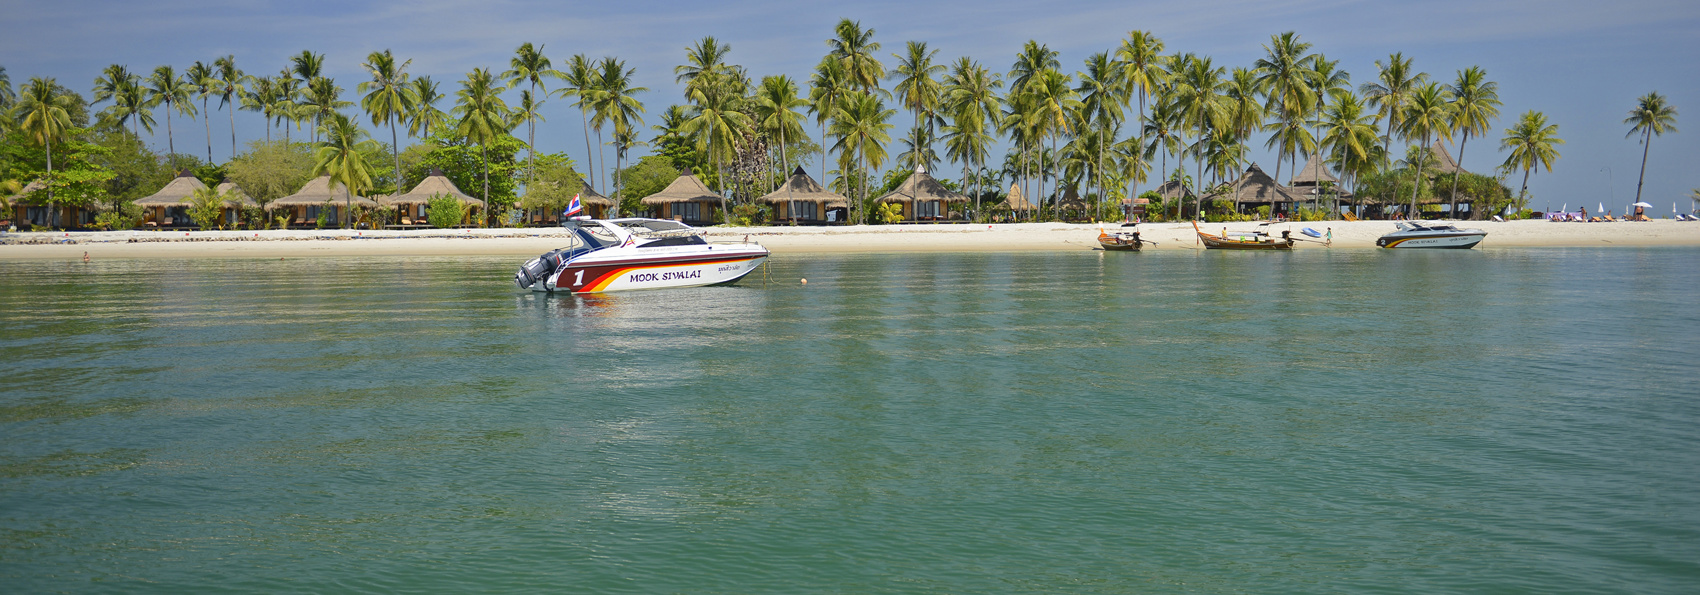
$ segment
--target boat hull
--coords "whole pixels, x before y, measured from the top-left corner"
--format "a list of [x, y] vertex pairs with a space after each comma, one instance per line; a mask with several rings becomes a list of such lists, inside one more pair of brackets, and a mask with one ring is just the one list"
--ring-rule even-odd
[[574, 293], [593, 293], [648, 289], [685, 288], [732, 283], [751, 273], [764, 262], [768, 255], [765, 250], [757, 251], [729, 251], [725, 254], [684, 256], [662, 259], [635, 259], [604, 261], [578, 261], [570, 262], [532, 289], [540, 291], [566, 291]]
[[1098, 238], [1098, 242], [1103, 250], [1110, 251], [1139, 251], [1144, 242], [1115, 236], [1103, 235]]
[[1394, 237], [1384, 236], [1377, 239], [1377, 245], [1383, 248], [1394, 249], [1471, 249], [1485, 239], [1485, 234], [1447, 234], [1445, 235], [1434, 235], [1403, 237]]

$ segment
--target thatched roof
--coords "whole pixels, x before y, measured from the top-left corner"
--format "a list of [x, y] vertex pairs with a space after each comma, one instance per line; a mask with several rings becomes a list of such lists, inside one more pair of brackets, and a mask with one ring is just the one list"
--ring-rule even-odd
[[579, 194], [581, 205], [588, 206], [599, 206], [610, 207], [614, 205], [614, 201], [610, 198], [600, 194], [591, 188], [590, 184], [581, 177], [581, 188]]
[[1446, 174], [1469, 173], [1461, 168], [1461, 166], [1452, 157], [1441, 142], [1436, 141], [1430, 149], [1435, 161], [1433, 168], [1434, 173]]
[[1227, 199], [1243, 203], [1262, 203], [1295, 202], [1307, 199], [1302, 191], [1279, 185], [1254, 162], [1239, 179], [1232, 183], [1230, 192], [1225, 194], [1213, 194], [1203, 197], [1210, 200]]
[[239, 198], [236, 204], [226, 200], [224, 205], [228, 207], [241, 206], [254, 207], [258, 204], [243, 190], [233, 182], [226, 181], [219, 184], [214, 190], [221, 195], [234, 191]]
[[1058, 203], [1057, 208], [1061, 210], [1067, 210], [1084, 211], [1090, 207], [1078, 194], [1074, 187], [1069, 187], [1064, 193], [1062, 200]]
[[1018, 184], [1012, 182], [1009, 192], [1003, 205], [1012, 211], [1033, 211], [1036, 207], [1025, 196]]
[[1157, 187], [1156, 191], [1165, 201], [1194, 195], [1193, 190], [1186, 186], [1180, 180], [1169, 180]]
[[24, 186], [18, 194], [11, 196], [8, 200], [14, 204], [21, 205], [40, 206], [31, 200], [31, 194], [41, 190], [45, 189], [46, 185], [42, 180], [37, 179]]
[[722, 202], [724, 198], [708, 189], [696, 176], [687, 173], [680, 176], [660, 192], [642, 198], [639, 203], [647, 205], [657, 205], [684, 202], [706, 202], [717, 203]]
[[[41, 191], [46, 189], [46, 183], [38, 179], [27, 184], [19, 193], [8, 198], [9, 202], [15, 206], [46, 206], [47, 194]], [[112, 210], [112, 205], [103, 201], [94, 201], [74, 208], [103, 212]], [[0, 212], [0, 218], [10, 217], [10, 213]]]
[[464, 204], [468, 204], [481, 208], [485, 206], [484, 201], [470, 196], [463, 192], [439, 170], [433, 169], [422, 181], [406, 194], [378, 197], [378, 202], [387, 206], [427, 204], [434, 195], [446, 195], [457, 199]]
[[918, 165], [914, 173], [902, 184], [891, 192], [878, 198], [877, 202], [888, 203], [908, 203], [916, 200], [933, 201], [940, 201], [948, 203], [969, 202], [969, 197], [949, 190], [925, 171], [925, 167]]
[[1291, 186], [1295, 187], [1304, 186], [1318, 186], [1322, 182], [1330, 182], [1338, 185], [1340, 180], [1331, 173], [1320, 161], [1318, 153], [1313, 153], [1290, 181]]
[[336, 207], [348, 204], [369, 208], [379, 206], [377, 202], [362, 197], [352, 196], [345, 186], [338, 185], [333, 193], [329, 176], [322, 175], [306, 183], [297, 193], [271, 201], [265, 207], [268, 211], [277, 207], [316, 206], [331, 201]]
[[146, 197], [135, 200], [134, 205], [145, 207], [165, 207], [184, 206], [189, 204], [189, 197], [196, 191], [206, 189], [205, 184], [186, 170], [174, 178], [159, 191]]
[[756, 201], [775, 204], [789, 201], [812, 202], [824, 204], [828, 207], [845, 207], [848, 203], [846, 197], [827, 190], [806, 173], [802, 166], [797, 166], [784, 185], [777, 190], [756, 199]]

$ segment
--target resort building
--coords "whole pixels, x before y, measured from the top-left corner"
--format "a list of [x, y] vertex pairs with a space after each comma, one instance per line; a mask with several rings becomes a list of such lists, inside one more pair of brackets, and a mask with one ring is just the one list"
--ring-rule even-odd
[[789, 222], [795, 224], [817, 224], [832, 221], [844, 221], [849, 199], [841, 195], [828, 191], [798, 165], [780, 189], [755, 199], [759, 202], [772, 205], [774, 222]]
[[896, 203], [902, 205], [903, 219], [916, 221], [927, 220], [933, 221], [950, 219], [949, 203], [970, 203], [969, 197], [952, 191], [927, 173], [923, 165], [917, 165], [914, 173], [893, 191], [876, 199], [879, 203]]
[[9, 226], [15, 226], [26, 230], [29, 226], [66, 229], [87, 227], [93, 224], [97, 213], [107, 211], [112, 207], [96, 201], [84, 206], [62, 206], [54, 207], [47, 202], [48, 198], [44, 183], [38, 180], [27, 185], [16, 195], [9, 197], [8, 201], [11, 206], [10, 213], [0, 213]]
[[708, 189], [696, 176], [687, 173], [678, 177], [660, 192], [642, 198], [639, 203], [656, 208], [656, 218], [672, 219], [689, 224], [711, 224], [713, 220], [714, 210], [723, 206], [724, 198]]
[[434, 196], [446, 196], [456, 199], [464, 206], [469, 206], [462, 218], [461, 224], [469, 224], [473, 210], [481, 210], [485, 208], [485, 201], [469, 196], [463, 192], [439, 170], [433, 168], [423, 180], [407, 193], [403, 194], [380, 197], [376, 200], [382, 206], [396, 210], [398, 227], [413, 227], [428, 226], [427, 217], [427, 205]]
[[1018, 184], [1012, 182], [1005, 200], [997, 206], [1001, 209], [1006, 209], [1018, 219], [1030, 216], [1036, 209], [1035, 205], [1029, 201]]
[[306, 183], [297, 193], [271, 201], [263, 207], [274, 216], [287, 215], [287, 227], [316, 227], [322, 216], [327, 226], [335, 227], [343, 221], [344, 209], [356, 206], [367, 209], [380, 208], [378, 203], [366, 198], [352, 195], [345, 186], [337, 185], [335, 189], [328, 175], [322, 175]]
[[1280, 185], [1254, 162], [1240, 177], [1230, 184], [1227, 193], [1213, 193], [1202, 197], [1206, 204], [1212, 201], [1226, 199], [1234, 202], [1236, 213], [1247, 207], [1269, 206], [1271, 218], [1288, 211], [1293, 203], [1306, 199], [1304, 195], [1296, 189]]
[[[207, 188], [203, 182], [185, 170], [154, 194], [136, 200], [134, 204], [144, 209], [141, 227], [153, 229], [178, 228], [194, 228], [199, 226], [189, 215], [189, 210], [193, 205], [193, 194]], [[232, 182], [225, 181], [214, 189], [221, 197], [234, 190], [237, 196], [229, 200], [222, 200], [221, 226], [234, 227], [240, 220], [240, 210], [245, 207], [254, 207], [258, 205]]]

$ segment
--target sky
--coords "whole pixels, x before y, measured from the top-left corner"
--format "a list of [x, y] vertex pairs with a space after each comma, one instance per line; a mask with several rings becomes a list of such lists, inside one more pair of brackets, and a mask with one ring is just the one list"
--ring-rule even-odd
[[[1688, 121], [1700, 115], [1700, 2], [1677, 0], [1427, 0], [1419, 2], [1360, 0], [1089, 1], [1040, 3], [1002, 0], [934, 2], [678, 1], [576, 2], [512, 0], [417, 0], [412, 2], [220, 0], [68, 0], [61, 2], [0, 0], [8, 31], [0, 40], [0, 62], [16, 85], [40, 75], [86, 94], [105, 65], [119, 63], [144, 74], [165, 63], [179, 68], [231, 54], [248, 74], [273, 75], [304, 49], [326, 55], [325, 73], [346, 89], [345, 100], [367, 75], [360, 65], [370, 52], [388, 49], [411, 62], [408, 73], [433, 76], [449, 94], [473, 67], [502, 71], [521, 42], [539, 43], [558, 66], [573, 54], [617, 57], [633, 68], [650, 121], [684, 97], [671, 72], [696, 40], [711, 35], [732, 47], [728, 61], [745, 66], [754, 78], [784, 73], [805, 84], [839, 18], [850, 18], [873, 30], [889, 67], [908, 40], [926, 41], [945, 65], [964, 54], [998, 72], [1007, 71], [1021, 45], [1031, 38], [1059, 52], [1065, 72], [1079, 71], [1087, 55], [1115, 48], [1131, 29], [1148, 30], [1164, 40], [1170, 53], [1189, 52], [1212, 57], [1218, 65], [1251, 67], [1273, 35], [1292, 30], [1349, 73], [1355, 86], [1376, 78], [1375, 62], [1400, 51], [1437, 82], [1451, 83], [1461, 69], [1480, 65], [1498, 85], [1503, 110], [1487, 139], [1471, 139], [1461, 160], [1466, 170], [1489, 174], [1507, 157], [1497, 146], [1502, 133], [1523, 111], [1542, 111], [1566, 141], [1552, 172], [1538, 171], [1529, 181], [1534, 209], [1605, 205], [1619, 213], [1634, 197], [1643, 148], [1622, 122], [1638, 97], [1657, 90], [1678, 109], [1677, 132], [1653, 138], [1642, 197], [1660, 211], [1673, 203], [1687, 213], [1691, 189], [1700, 188], [1700, 127]], [[583, 166], [586, 149], [576, 109], [559, 99], [543, 108], [547, 121], [537, 125], [538, 150], [570, 153]], [[173, 117], [178, 152], [206, 154], [205, 123]], [[230, 119], [213, 101], [212, 156], [219, 163], [230, 158]], [[263, 138], [265, 127], [257, 113], [236, 113], [238, 141]], [[1257, 137], [1251, 159], [1273, 174], [1275, 157]], [[906, 112], [893, 119], [895, 139], [912, 119]], [[162, 152], [167, 143], [163, 124], [149, 141]], [[376, 138], [387, 140], [389, 131], [367, 126]], [[941, 178], [960, 168], [944, 164]], [[1521, 176], [1507, 180], [1515, 191]]]

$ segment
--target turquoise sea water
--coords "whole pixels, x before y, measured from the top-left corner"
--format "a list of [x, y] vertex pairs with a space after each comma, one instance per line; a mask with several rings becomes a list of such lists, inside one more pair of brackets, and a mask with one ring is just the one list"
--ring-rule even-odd
[[1694, 592], [1700, 566], [1700, 249], [1487, 249], [1434, 252], [1310, 250], [1289, 254], [1190, 252], [783, 256], [741, 286], [575, 297], [514, 291], [515, 257], [0, 263], [0, 590], [8, 592], [549, 591], [634, 593], [1129, 592]]

